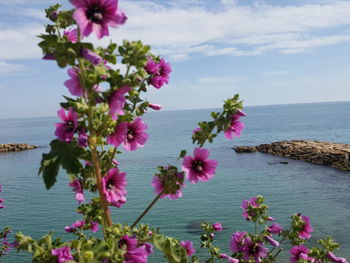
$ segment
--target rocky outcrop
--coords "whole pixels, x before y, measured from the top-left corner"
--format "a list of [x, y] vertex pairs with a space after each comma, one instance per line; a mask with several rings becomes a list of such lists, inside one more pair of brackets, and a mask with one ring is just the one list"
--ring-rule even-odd
[[234, 152], [241, 153], [248, 153], [257, 152], [257, 150], [255, 146], [237, 146], [233, 148], [236, 151]]
[[35, 145], [31, 145], [19, 143], [20, 144], [16, 143], [12, 144], [0, 144], [0, 152], [4, 152], [21, 151], [23, 150], [34, 149], [38, 147]]
[[[268, 153], [279, 156], [294, 159], [301, 160], [316, 164], [323, 165], [331, 166], [336, 168], [350, 170], [350, 163], [349, 159], [350, 151], [350, 145], [348, 144], [335, 143], [315, 141], [311, 140], [286, 140], [284, 141], [274, 142], [270, 144], [263, 144], [256, 146], [248, 146], [253, 147], [258, 151], [264, 153]], [[239, 150], [235, 152], [243, 152]]]

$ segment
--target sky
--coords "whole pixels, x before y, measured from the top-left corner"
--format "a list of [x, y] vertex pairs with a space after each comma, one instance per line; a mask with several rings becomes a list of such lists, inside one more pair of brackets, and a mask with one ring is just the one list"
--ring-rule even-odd
[[[164, 110], [211, 108], [221, 107], [223, 100], [237, 93], [242, 97], [245, 106], [336, 101], [350, 101], [350, 1], [340, 0], [119, 0], [119, 9], [124, 10], [128, 17], [127, 24], [116, 29], [110, 29], [110, 37], [98, 42], [93, 36], [85, 39], [94, 43], [105, 44], [112, 40], [119, 43], [124, 39], [141, 41], [152, 46], [152, 52], [165, 58], [172, 66], [173, 70], [169, 84], [158, 90], [151, 87], [146, 99], [151, 102], [163, 105]], [[67, 9], [72, 8], [68, 0], [0, 0], [0, 119], [11, 118], [55, 116], [63, 95], [70, 95], [63, 84], [68, 78], [66, 70], [58, 68], [54, 62], [42, 60], [42, 52], [37, 46], [39, 40], [36, 36], [43, 32], [46, 21], [44, 11], [49, 5], [59, 2]]]

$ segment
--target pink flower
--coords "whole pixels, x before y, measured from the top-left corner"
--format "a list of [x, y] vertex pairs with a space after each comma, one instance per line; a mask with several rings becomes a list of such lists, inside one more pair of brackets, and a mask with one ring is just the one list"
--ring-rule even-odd
[[160, 65], [156, 62], [154, 61], [150, 58], [149, 58], [146, 64], [145, 69], [148, 74], [150, 74], [154, 75], [159, 74], [160, 69]]
[[95, 66], [101, 64], [99, 63], [104, 63], [104, 61], [99, 55], [88, 49], [84, 48], [82, 50], [82, 56], [87, 60], [93, 65]]
[[92, 221], [91, 223], [90, 230], [95, 233], [98, 232], [99, 228], [99, 226], [98, 222]]
[[290, 259], [291, 263], [295, 263], [299, 261], [300, 260], [307, 260], [313, 262], [314, 258], [308, 256], [309, 249], [305, 246], [303, 245], [299, 245], [301, 246], [296, 246], [292, 247], [290, 251], [289, 251], [292, 256]]
[[102, 178], [102, 180], [103, 192], [107, 201], [111, 203], [111, 205], [115, 206], [119, 208], [126, 202], [126, 196], [127, 192], [125, 188], [127, 184], [126, 177], [125, 179], [126, 173], [122, 172], [120, 174], [118, 168], [113, 168], [108, 171], [107, 175]]
[[223, 228], [220, 222], [217, 222], [212, 225], [212, 226], [215, 231], [222, 231], [223, 229]]
[[122, 122], [117, 125], [114, 133], [113, 133], [107, 137], [107, 141], [108, 143], [117, 147], [126, 140], [126, 136], [128, 129], [128, 122]]
[[276, 219], [270, 216], [268, 216], [267, 220], [270, 221], [276, 221]]
[[243, 252], [244, 248], [244, 243], [245, 237], [247, 233], [248, 232], [237, 232], [233, 234], [232, 234], [231, 238], [230, 247], [231, 251], [234, 252]]
[[68, 89], [70, 93], [74, 96], [82, 96], [84, 95], [84, 91], [79, 78], [80, 69], [76, 68], [69, 68], [67, 72], [71, 79], [65, 81], [64, 84]]
[[247, 261], [251, 258], [253, 258], [255, 262], [256, 263], [260, 263], [264, 257], [265, 258], [267, 255], [268, 249], [264, 247], [262, 243], [257, 243], [252, 241], [250, 237], [246, 236], [244, 240], [243, 255], [243, 259]]
[[166, 83], [167, 85], [168, 81], [168, 80], [161, 76], [156, 76], [150, 79], [150, 84], [156, 88], [159, 89]]
[[68, 226], [65, 227], [65, 232], [72, 233], [72, 232], [76, 232], [78, 230], [76, 229], [81, 229], [82, 227], [86, 225], [86, 221], [84, 220], [77, 220], [79, 221], [75, 221], [70, 227]]
[[197, 183], [199, 180], [204, 182], [209, 180], [215, 175], [215, 171], [218, 164], [216, 160], [208, 160], [209, 155], [209, 151], [207, 149], [199, 148], [195, 148], [193, 153], [194, 157], [189, 156], [185, 156], [183, 160], [182, 169], [186, 174], [188, 180], [192, 183]]
[[[79, 221], [75, 221], [71, 226], [66, 226], [65, 228], [65, 232], [72, 233], [77, 231], [77, 229], [81, 229], [86, 225], [86, 221], [84, 220], [77, 220]], [[90, 230], [93, 232], [97, 232], [99, 228], [99, 224], [96, 222], [92, 221], [90, 224]]]
[[69, 183], [69, 187], [70, 185], [76, 193], [75, 197], [78, 202], [81, 203], [84, 201], [84, 197], [83, 190], [82, 186], [79, 180], [77, 179], [76, 178], [73, 182]]
[[79, 26], [81, 32], [83, 36], [89, 36], [93, 32], [95, 33], [98, 39], [100, 39], [105, 36], [108, 36], [109, 34], [108, 26], [116, 27], [120, 25], [124, 24], [127, 18], [126, 15], [118, 10], [118, 0], [70, 0], [71, 3], [77, 8], [74, 13], [73, 16]]
[[282, 228], [279, 224], [275, 223], [272, 224], [272, 225], [267, 228], [267, 231], [272, 234], [281, 234], [283, 229]]
[[5, 208], [4, 204], [2, 203], [4, 203], [4, 199], [2, 198], [0, 198], [0, 209]]
[[241, 208], [245, 210], [244, 211], [242, 215], [247, 221], [249, 221], [251, 216], [255, 216], [253, 214], [249, 214], [249, 206], [253, 207], [254, 208], [258, 208], [259, 206], [260, 205], [256, 203], [257, 199], [256, 197], [253, 197], [248, 200], [243, 200], [242, 203]]
[[66, 246], [63, 246], [65, 247], [55, 249], [51, 249], [51, 253], [53, 256], [57, 256], [58, 260], [58, 263], [64, 263], [75, 259], [73, 257], [71, 254], [71, 250], [70, 247]]
[[75, 29], [68, 31], [64, 31], [64, 35], [67, 39], [69, 42], [76, 43], [78, 40], [78, 30], [76, 29]]
[[309, 233], [313, 232], [313, 227], [312, 229], [311, 224], [309, 218], [310, 217], [305, 216], [301, 216], [301, 218], [304, 222], [304, 225], [302, 229], [298, 234], [298, 237], [302, 239], [309, 239], [311, 236], [311, 234]]
[[132, 238], [126, 235], [119, 240], [119, 247], [122, 248], [126, 248], [126, 252], [124, 255], [124, 259], [123, 263], [147, 263], [147, 259], [150, 254], [153, 253], [153, 249], [151, 244], [146, 244], [148, 243], [142, 244], [143, 245], [138, 244], [138, 240], [136, 238]]
[[348, 263], [348, 262], [345, 258], [341, 258], [337, 257], [331, 252], [327, 252], [327, 256], [329, 260], [330, 259], [332, 262], [337, 263]]
[[147, 128], [147, 125], [143, 122], [141, 118], [136, 118], [133, 122], [129, 123], [127, 123], [127, 129], [126, 138], [124, 142], [123, 143], [123, 148], [127, 151], [134, 151], [141, 147], [143, 147], [146, 142], [148, 138], [148, 134], [144, 132]]
[[88, 146], [88, 136], [84, 129], [80, 129], [82, 130], [79, 130], [78, 135], [78, 142], [79, 146], [84, 147], [84, 148]]
[[192, 132], [192, 134], [196, 134], [195, 133], [200, 131], [203, 130], [199, 127], [195, 128]]
[[149, 107], [150, 108], [156, 110], [161, 110], [162, 108], [163, 107], [159, 104], [151, 104], [150, 102]]
[[230, 263], [239, 263], [239, 260], [231, 257], [223, 253], [219, 255], [219, 258], [222, 259], [227, 259], [227, 262]]
[[270, 236], [265, 236], [265, 240], [269, 242], [272, 246], [276, 247], [279, 246], [279, 242], [275, 240]]
[[55, 60], [56, 58], [54, 54], [52, 53], [47, 53], [49, 54], [45, 54], [42, 58], [42, 59], [47, 60]]
[[110, 109], [110, 115], [113, 121], [118, 119], [118, 117], [117, 115], [124, 115], [124, 107], [126, 102], [125, 95], [127, 93], [132, 90], [131, 89], [129, 86], [125, 86], [123, 87], [118, 89], [114, 91], [111, 95], [108, 100], [108, 104]]
[[114, 159], [112, 161], [113, 165], [117, 166], [120, 165], [119, 161], [118, 161]]
[[63, 141], [68, 142], [72, 141], [74, 134], [76, 131], [78, 124], [77, 119], [78, 121], [78, 116], [76, 112], [75, 112], [70, 108], [67, 113], [65, 111], [62, 107], [57, 113], [59, 117], [63, 122], [64, 123], [56, 123], [56, 127], [55, 134], [58, 138], [59, 140]]
[[169, 80], [169, 75], [171, 72], [171, 67], [169, 63], [165, 62], [165, 60], [161, 59], [159, 63], [156, 62], [149, 58], [145, 68], [148, 74], [152, 75], [148, 83], [158, 89], [162, 87], [164, 84], [168, 84]]
[[[169, 73], [170, 74], [172, 70], [170, 65], [171, 64], [164, 61], [166, 60], [162, 59], [161, 59], [159, 64], [160, 68], [159, 72], [160, 76], [164, 77], [168, 82], [169, 77]], [[168, 83], [167, 81], [166, 83]]]
[[[164, 185], [167, 183], [163, 180], [168, 180], [165, 178], [162, 180], [159, 176], [154, 176], [152, 181], [152, 185], [154, 189], [154, 191], [156, 195], [160, 194], [164, 189]], [[177, 184], [181, 187], [173, 194], [169, 193], [168, 194], [164, 194], [159, 198], [165, 198], [167, 197], [173, 200], [175, 200], [181, 197], [182, 197], [182, 189], [185, 185], [184, 181], [182, 185]], [[183, 174], [182, 173], [178, 173], [176, 176], [180, 178], [183, 178]]]
[[193, 243], [190, 241], [181, 241], [180, 244], [186, 251], [187, 256], [189, 256], [189, 257], [193, 255], [196, 251], [193, 247]]
[[245, 116], [247, 115], [243, 112], [244, 111], [238, 110], [235, 114], [231, 116], [231, 122], [230, 127], [226, 130], [224, 131], [224, 135], [227, 139], [232, 140], [234, 136], [238, 137], [240, 136], [243, 129], [245, 127], [243, 123], [241, 122], [240, 121], [240, 117]]

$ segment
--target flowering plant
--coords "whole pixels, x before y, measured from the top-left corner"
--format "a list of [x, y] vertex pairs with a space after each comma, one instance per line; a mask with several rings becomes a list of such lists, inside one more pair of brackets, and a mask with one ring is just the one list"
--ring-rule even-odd
[[[52, 232], [37, 240], [18, 232], [15, 236], [15, 241], [8, 243], [8, 234], [12, 231], [7, 227], [0, 233], [3, 243], [0, 256], [5, 255], [10, 248], [32, 253], [32, 262], [38, 263], [53, 262], [85, 262], [121, 263], [146, 262], [155, 248], [161, 251], [168, 262], [200, 262], [191, 241], [179, 241], [174, 238], [163, 235], [158, 229], [139, 223], [158, 200], [164, 198], [179, 199], [186, 180], [193, 184], [210, 180], [214, 177], [218, 162], [210, 158], [210, 151], [202, 147], [208, 142], [212, 143], [221, 131], [228, 140], [239, 136], [244, 126], [240, 119], [245, 116], [241, 102], [238, 95], [225, 101], [221, 112], [212, 112], [212, 121], [200, 122], [192, 135], [192, 141], [196, 146], [192, 155], [183, 150], [178, 154], [182, 162], [181, 169], [174, 165], [160, 166], [152, 181], [156, 197], [135, 220], [129, 224], [113, 223], [111, 215], [111, 207], [121, 208], [127, 200], [127, 174], [119, 170], [119, 155], [126, 151], [135, 151], [145, 145], [148, 139], [147, 126], [142, 117], [149, 109], [160, 110], [162, 106], [143, 99], [143, 94], [150, 88], [160, 89], [170, 81], [171, 66], [162, 58], [151, 53], [150, 48], [139, 41], [131, 42], [124, 40], [120, 46], [112, 42], [106, 47], [96, 47], [84, 39], [94, 33], [98, 39], [109, 36], [109, 27], [119, 27], [127, 21], [127, 16], [119, 9], [117, 0], [69, 0], [74, 8], [70, 10], [61, 10], [58, 4], [46, 9], [46, 16], [51, 22], [46, 27], [46, 33], [39, 36], [42, 40], [39, 44], [44, 54], [44, 59], [55, 60], [58, 66], [62, 68], [69, 67], [67, 73], [69, 78], [64, 83], [72, 97], [65, 97], [57, 113], [60, 120], [56, 125], [55, 138], [50, 144], [51, 151], [43, 155], [39, 171], [48, 190], [54, 185], [61, 168], [65, 170], [69, 178], [69, 185], [75, 193], [75, 197], [78, 203], [77, 211], [82, 217], [70, 226], [66, 226], [64, 230], [74, 235], [74, 239], [65, 241], [60, 238], [53, 238]], [[309, 249], [302, 244], [309, 238], [312, 229], [308, 216], [294, 215], [291, 230], [283, 230], [276, 222], [259, 232], [261, 226], [274, 219], [267, 214], [268, 207], [261, 195], [242, 202], [243, 216], [248, 221], [255, 222], [255, 233], [239, 232], [233, 233], [230, 245], [232, 256], [225, 255], [214, 243], [214, 231], [222, 231], [222, 225], [218, 222], [214, 224], [203, 223], [202, 228], [205, 232], [201, 237], [201, 247], [209, 249], [210, 257], [206, 262], [222, 261], [247, 263], [256, 262], [275, 262], [281, 250], [279, 246], [285, 240], [290, 240], [294, 246], [290, 251], [292, 255], [291, 262], [348, 262], [344, 259], [338, 258], [331, 252], [339, 246], [330, 238], [321, 241], [322, 249]], [[103, 239], [90, 235], [87, 231], [97, 232], [100, 225], [102, 229]], [[84, 194], [87, 190], [94, 195], [88, 202]], [[278, 242], [271, 235], [280, 235], [282, 240]], [[126, 68], [124, 72], [115, 65], [122, 65]], [[0, 200], [0, 208], [4, 208], [2, 198]], [[271, 250], [265, 245], [270, 244]]]

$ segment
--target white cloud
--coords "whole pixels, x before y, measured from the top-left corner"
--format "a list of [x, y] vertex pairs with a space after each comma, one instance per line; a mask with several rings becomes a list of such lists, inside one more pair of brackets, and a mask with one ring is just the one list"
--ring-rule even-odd
[[[285, 54], [307, 52], [321, 46], [334, 45], [341, 43], [350, 42], [350, 32], [344, 28], [350, 24], [350, 1], [332, 0], [334, 1], [311, 0], [298, 5], [277, 6], [269, 5], [261, 1], [251, 5], [240, 5], [241, 1], [219, 0], [212, 6], [205, 5], [206, 1], [196, 0], [187, 1], [183, 0], [179, 1], [170, 0], [165, 3], [161, 1], [120, 1], [120, 8], [126, 12], [129, 18], [125, 25], [115, 30], [110, 30], [112, 40], [119, 42], [122, 39], [137, 40], [141, 39], [144, 43], [152, 45], [154, 51], [167, 56], [174, 61], [188, 60], [190, 57], [223, 55], [246, 56], [259, 55], [269, 51], [275, 51]], [[0, 26], [0, 39], [2, 46], [0, 53], [0, 59], [25, 59], [38, 58], [42, 55], [37, 45], [38, 40], [35, 36], [44, 30], [43, 25], [26, 23], [15, 27], [9, 25]], [[29, 7], [25, 16], [35, 19], [41, 17], [41, 11]], [[5, 4], [16, 3], [24, 3], [23, 0], [3, 0]], [[109, 41], [106, 37], [101, 43], [108, 43]], [[87, 39], [96, 41], [92, 37]]]
[[2, 24], [0, 27], [0, 41], [1, 45], [0, 54], [0, 59], [4, 60], [15, 59], [26, 59], [41, 58], [42, 54], [39, 47], [37, 45], [39, 41], [38, 35], [43, 31], [43, 26], [36, 24], [29, 24], [25, 26], [16, 28], [7, 28]]
[[29, 70], [24, 65], [20, 64], [14, 64], [3, 61], [0, 61], [0, 76], [6, 76], [11, 74], [15, 74], [22, 73], [27, 70]]

